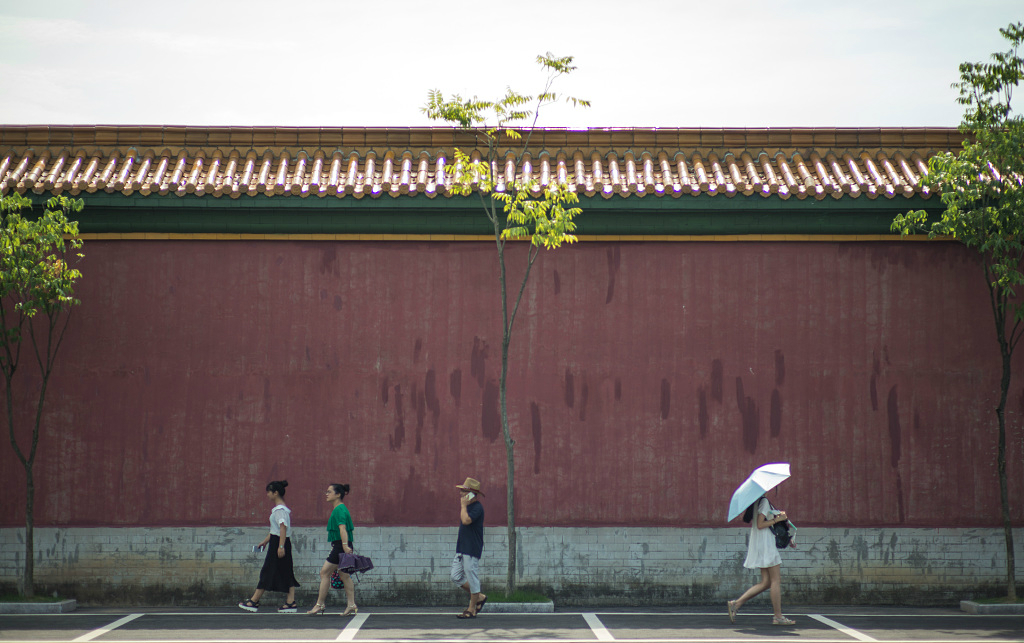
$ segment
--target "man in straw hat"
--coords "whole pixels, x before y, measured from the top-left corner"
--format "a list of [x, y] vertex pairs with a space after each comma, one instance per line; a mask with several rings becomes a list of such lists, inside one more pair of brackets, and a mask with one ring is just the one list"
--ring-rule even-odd
[[461, 519], [458, 534], [455, 557], [452, 564], [451, 573], [452, 580], [470, 595], [469, 607], [457, 617], [463, 619], [474, 618], [487, 602], [487, 596], [481, 593], [481, 585], [479, 577], [479, 564], [483, 549], [484, 511], [480, 498], [484, 496], [478, 480], [467, 477], [464, 483], [455, 487], [460, 491]]

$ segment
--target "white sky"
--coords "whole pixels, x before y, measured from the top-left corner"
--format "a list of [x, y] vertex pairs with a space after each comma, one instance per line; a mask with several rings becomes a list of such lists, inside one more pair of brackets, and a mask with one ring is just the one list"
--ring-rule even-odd
[[1024, 2], [999, 0], [726, 1], [582, 0], [445, 1], [251, 0], [243, 2], [180, 0], [0, 0], [0, 124], [129, 124], [325, 126], [413, 126], [433, 124], [419, 111], [430, 89], [496, 99], [508, 85], [530, 95], [540, 90], [544, 77], [533, 59], [542, 52], [575, 56], [578, 70], [556, 89], [594, 102], [588, 110], [556, 106], [543, 113], [539, 125], [565, 127], [954, 126], [962, 113], [952, 88], [960, 61], [979, 61], [1007, 48], [997, 29], [1024, 18]]

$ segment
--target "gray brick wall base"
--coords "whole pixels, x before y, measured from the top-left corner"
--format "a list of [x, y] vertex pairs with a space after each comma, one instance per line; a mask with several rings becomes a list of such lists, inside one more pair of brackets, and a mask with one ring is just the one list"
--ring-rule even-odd
[[[631, 605], [718, 604], [736, 596], [760, 578], [758, 572], [744, 569], [746, 528], [609, 528], [521, 528], [516, 577], [520, 586], [540, 590], [553, 597], [558, 605]], [[77, 598], [80, 604], [193, 605], [227, 605], [249, 596], [255, 587], [263, 556], [250, 551], [266, 532], [261, 528], [40, 528], [35, 531], [37, 589]], [[797, 549], [783, 552], [783, 599], [785, 604], [957, 604], [959, 600], [999, 594], [1005, 583], [1005, 547], [1001, 529], [961, 528], [925, 529], [878, 529], [802, 528]], [[360, 604], [457, 605], [464, 599], [448, 578], [456, 535], [456, 528], [394, 527], [358, 527], [356, 537], [360, 553], [372, 557], [376, 568], [359, 580], [356, 591]], [[297, 528], [292, 539], [300, 605], [314, 603], [320, 567], [329, 549], [322, 528]], [[15, 589], [23, 567], [24, 529], [0, 528], [0, 589]], [[507, 558], [505, 529], [488, 528], [481, 572], [485, 590], [503, 585]], [[1024, 562], [1024, 530], [1015, 530], [1016, 560]], [[328, 599], [336, 606], [345, 600], [336, 591]], [[279, 596], [268, 595], [273, 606]]]

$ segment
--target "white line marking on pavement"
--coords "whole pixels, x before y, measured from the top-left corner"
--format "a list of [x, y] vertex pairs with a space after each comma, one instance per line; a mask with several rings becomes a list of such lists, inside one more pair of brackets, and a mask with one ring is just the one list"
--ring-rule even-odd
[[833, 620], [819, 614], [809, 614], [808, 616], [849, 636], [860, 641], [867, 642], [875, 642], [878, 640]]
[[361, 614], [356, 614], [341, 632], [335, 640], [338, 641], [353, 641], [359, 630], [369, 616], [368, 612]]
[[[736, 643], [738, 638], [656, 638], [634, 639], [615, 639], [619, 643]], [[118, 639], [117, 643], [252, 643], [253, 639], [186, 639]], [[594, 639], [525, 638], [521, 639], [505, 638], [496, 639], [472, 639], [472, 643], [594, 643]], [[893, 639], [883, 643], [991, 643], [995, 642], [1016, 643], [1020, 639]], [[416, 638], [418, 639], [359, 639], [360, 643], [467, 643], [467, 638], [443, 639]], [[836, 643], [836, 639], [774, 638], [763, 637], [746, 639], [753, 643], [764, 641], [770, 643]], [[286, 639], [259, 639], [259, 643], [324, 643], [325, 639], [284, 638]]]
[[598, 641], [613, 641], [615, 640], [598, 617], [596, 613], [583, 613], [582, 616], [592, 630]]
[[115, 621], [106, 626], [94, 630], [77, 638], [73, 639], [74, 642], [81, 642], [90, 641], [144, 615], [141, 612], [136, 614], [131, 614]]

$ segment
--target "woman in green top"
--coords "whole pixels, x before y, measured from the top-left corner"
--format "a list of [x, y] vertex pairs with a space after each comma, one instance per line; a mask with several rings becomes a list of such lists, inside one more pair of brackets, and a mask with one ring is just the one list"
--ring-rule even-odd
[[[322, 567], [320, 573], [320, 584], [317, 604], [306, 614], [324, 614], [326, 597], [330, 587], [331, 575], [338, 569], [341, 555], [353, 552], [353, 523], [350, 513], [342, 501], [351, 488], [346, 484], [330, 484], [325, 495], [325, 501], [331, 503], [333, 507], [327, 527], [328, 540], [332, 543], [332, 550]], [[348, 605], [342, 615], [347, 616], [355, 615], [358, 610], [354, 598], [354, 586], [350, 574], [342, 572], [339, 575], [344, 585]]]

